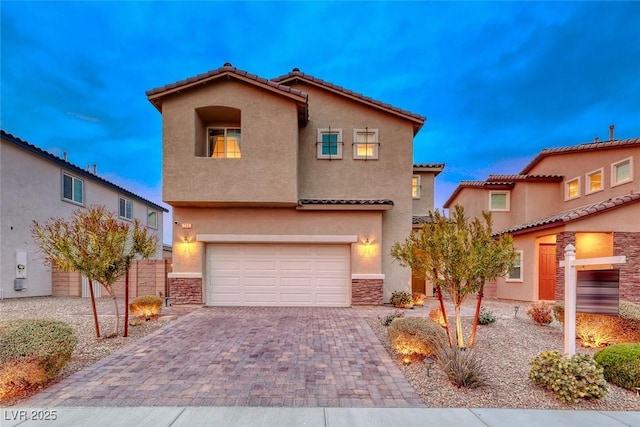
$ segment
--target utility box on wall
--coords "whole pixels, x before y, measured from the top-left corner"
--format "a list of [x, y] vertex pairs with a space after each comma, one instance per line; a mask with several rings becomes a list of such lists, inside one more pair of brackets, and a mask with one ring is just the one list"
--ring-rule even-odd
[[14, 290], [17, 291], [22, 291], [26, 290], [24, 283], [25, 279], [23, 278], [17, 278], [15, 279], [14, 280]]
[[15, 276], [19, 279], [23, 279], [27, 278], [27, 251], [16, 251], [16, 259], [15, 270], [16, 268]]

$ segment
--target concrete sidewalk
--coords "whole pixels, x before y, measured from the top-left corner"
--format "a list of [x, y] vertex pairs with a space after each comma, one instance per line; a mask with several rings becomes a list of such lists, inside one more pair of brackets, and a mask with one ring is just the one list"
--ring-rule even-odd
[[386, 426], [411, 427], [415, 426], [462, 427], [531, 427], [535, 426], [554, 427], [576, 426], [585, 427], [640, 427], [640, 412], [548, 410], [436, 408], [309, 408], [237, 407], [108, 407], [44, 409], [40, 408], [10, 408], [0, 410], [0, 427], [57, 426], [89, 426], [93, 427], [136, 426], [162, 427], [167, 426], [227, 426], [296, 427], [300, 426], [317, 427], [367, 427]]

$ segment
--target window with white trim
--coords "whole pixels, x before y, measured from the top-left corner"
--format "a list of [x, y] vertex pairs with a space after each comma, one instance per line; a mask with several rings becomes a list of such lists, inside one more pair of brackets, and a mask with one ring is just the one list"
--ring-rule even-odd
[[119, 217], [123, 219], [130, 220], [134, 219], [133, 218], [132, 209], [133, 211], [133, 204], [132, 200], [120, 196], [119, 199]]
[[147, 226], [151, 228], [157, 229], [158, 227], [158, 214], [155, 210], [148, 208], [147, 211]]
[[571, 200], [580, 197], [580, 177], [575, 178], [565, 182], [565, 200]]
[[612, 172], [611, 186], [614, 186], [624, 184], [633, 180], [633, 160], [631, 157], [612, 164]]
[[585, 194], [589, 194], [597, 192], [603, 190], [604, 185], [603, 178], [603, 168], [599, 169], [586, 174]]
[[490, 211], [510, 211], [510, 191], [490, 191], [489, 198], [489, 203]]
[[365, 128], [366, 129], [354, 129], [353, 144], [353, 158], [359, 160], [378, 159], [378, 146], [379, 148], [378, 130]]
[[342, 159], [342, 150], [343, 142], [341, 129], [323, 128], [319, 128], [317, 131], [317, 159]]
[[83, 205], [84, 203], [84, 181], [78, 178], [67, 173], [63, 172], [62, 181], [62, 199], [76, 204]]
[[421, 176], [419, 175], [413, 175], [412, 178], [412, 198], [415, 199], [419, 199], [421, 195]]
[[207, 128], [207, 155], [212, 158], [241, 158], [241, 152], [240, 148], [241, 144], [241, 132], [240, 128], [216, 128]]
[[516, 253], [516, 259], [515, 259], [511, 269], [508, 273], [506, 277], [506, 281], [519, 282], [523, 282], [523, 251], [519, 249]]

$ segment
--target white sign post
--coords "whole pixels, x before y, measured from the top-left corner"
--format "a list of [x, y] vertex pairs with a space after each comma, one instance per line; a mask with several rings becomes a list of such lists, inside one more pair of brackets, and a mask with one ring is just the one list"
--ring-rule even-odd
[[577, 288], [577, 275], [576, 266], [611, 264], [622, 264], [626, 263], [626, 256], [602, 257], [576, 260], [575, 248], [572, 244], [568, 244], [565, 248], [565, 260], [560, 262], [560, 267], [565, 267], [565, 276], [564, 293], [565, 297], [564, 328], [564, 349], [565, 353], [572, 357], [575, 353], [576, 327], [576, 310]]

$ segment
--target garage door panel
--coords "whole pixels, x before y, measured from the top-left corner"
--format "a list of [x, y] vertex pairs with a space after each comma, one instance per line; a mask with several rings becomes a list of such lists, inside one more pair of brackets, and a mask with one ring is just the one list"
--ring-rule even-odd
[[348, 245], [288, 245], [266, 244], [209, 244], [206, 250], [207, 266], [206, 301], [207, 305], [292, 306], [348, 306], [350, 302], [350, 250]]

